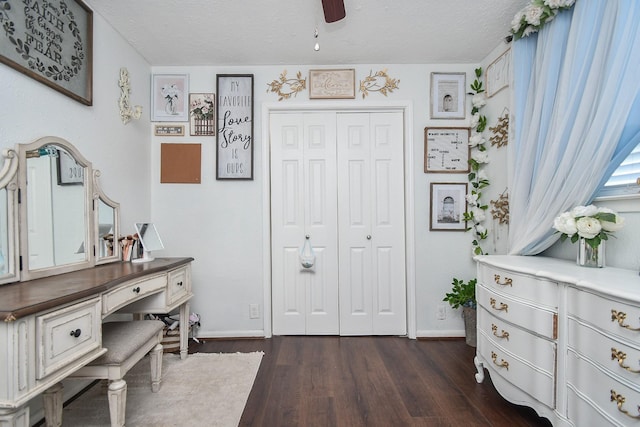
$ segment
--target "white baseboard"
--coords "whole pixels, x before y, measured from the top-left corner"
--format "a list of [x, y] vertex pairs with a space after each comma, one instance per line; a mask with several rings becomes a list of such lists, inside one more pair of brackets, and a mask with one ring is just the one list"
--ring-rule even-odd
[[264, 330], [252, 330], [230, 331], [213, 331], [198, 329], [196, 338], [205, 340], [208, 338], [214, 339], [215, 338], [264, 338], [265, 336]]
[[417, 338], [452, 338], [465, 337], [465, 330], [418, 330], [416, 334]]

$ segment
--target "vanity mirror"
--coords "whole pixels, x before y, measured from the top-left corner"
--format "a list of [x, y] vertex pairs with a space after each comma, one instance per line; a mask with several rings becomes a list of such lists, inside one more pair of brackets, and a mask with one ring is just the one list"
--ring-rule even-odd
[[19, 265], [16, 250], [18, 246], [18, 216], [17, 179], [18, 159], [15, 151], [6, 149], [2, 153], [4, 163], [0, 172], [0, 284], [13, 282], [19, 280]]
[[[19, 207], [20, 231], [21, 281], [29, 280], [92, 267], [96, 264], [118, 260], [120, 253], [117, 246], [119, 205], [104, 195], [95, 181], [100, 172], [94, 174], [91, 163], [69, 142], [57, 137], [47, 136], [28, 144], [19, 144], [17, 148], [19, 161], [18, 182], [21, 202]], [[109, 233], [112, 241], [109, 246]]]

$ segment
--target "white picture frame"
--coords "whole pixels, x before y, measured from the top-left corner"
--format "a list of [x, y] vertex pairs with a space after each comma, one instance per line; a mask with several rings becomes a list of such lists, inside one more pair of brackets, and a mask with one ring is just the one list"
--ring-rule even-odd
[[468, 185], [467, 183], [430, 183], [430, 231], [466, 231], [466, 227], [465, 214], [467, 209], [466, 196]]
[[151, 86], [151, 122], [185, 122], [189, 121], [189, 74], [153, 74]]
[[510, 48], [502, 54], [488, 66], [485, 74], [486, 80], [486, 91], [488, 99], [492, 97], [503, 89], [509, 86], [510, 76], [511, 48]]
[[447, 73], [433, 72], [431, 75], [431, 87], [430, 108], [431, 112], [430, 117], [433, 119], [464, 119], [466, 115], [465, 106], [466, 108], [465, 97], [466, 73]]

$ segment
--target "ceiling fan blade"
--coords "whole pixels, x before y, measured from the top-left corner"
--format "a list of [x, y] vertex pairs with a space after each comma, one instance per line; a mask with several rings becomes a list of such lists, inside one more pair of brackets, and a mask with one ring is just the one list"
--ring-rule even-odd
[[330, 23], [335, 22], [345, 18], [346, 14], [344, 6], [344, 0], [322, 0], [323, 10], [324, 10], [325, 22]]

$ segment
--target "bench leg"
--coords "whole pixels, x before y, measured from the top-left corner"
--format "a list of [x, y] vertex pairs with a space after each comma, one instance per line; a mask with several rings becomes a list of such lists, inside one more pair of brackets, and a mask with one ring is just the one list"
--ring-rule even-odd
[[151, 388], [154, 393], [158, 391], [160, 387], [161, 380], [162, 374], [162, 361], [163, 347], [161, 343], [159, 343], [150, 351], [150, 358], [151, 384]]
[[63, 387], [62, 383], [56, 383], [43, 392], [43, 401], [45, 420], [45, 427], [58, 427], [62, 426], [63, 396]]
[[127, 383], [121, 379], [110, 382], [108, 389], [108, 397], [111, 427], [123, 427], [125, 424], [126, 398], [127, 390]]

